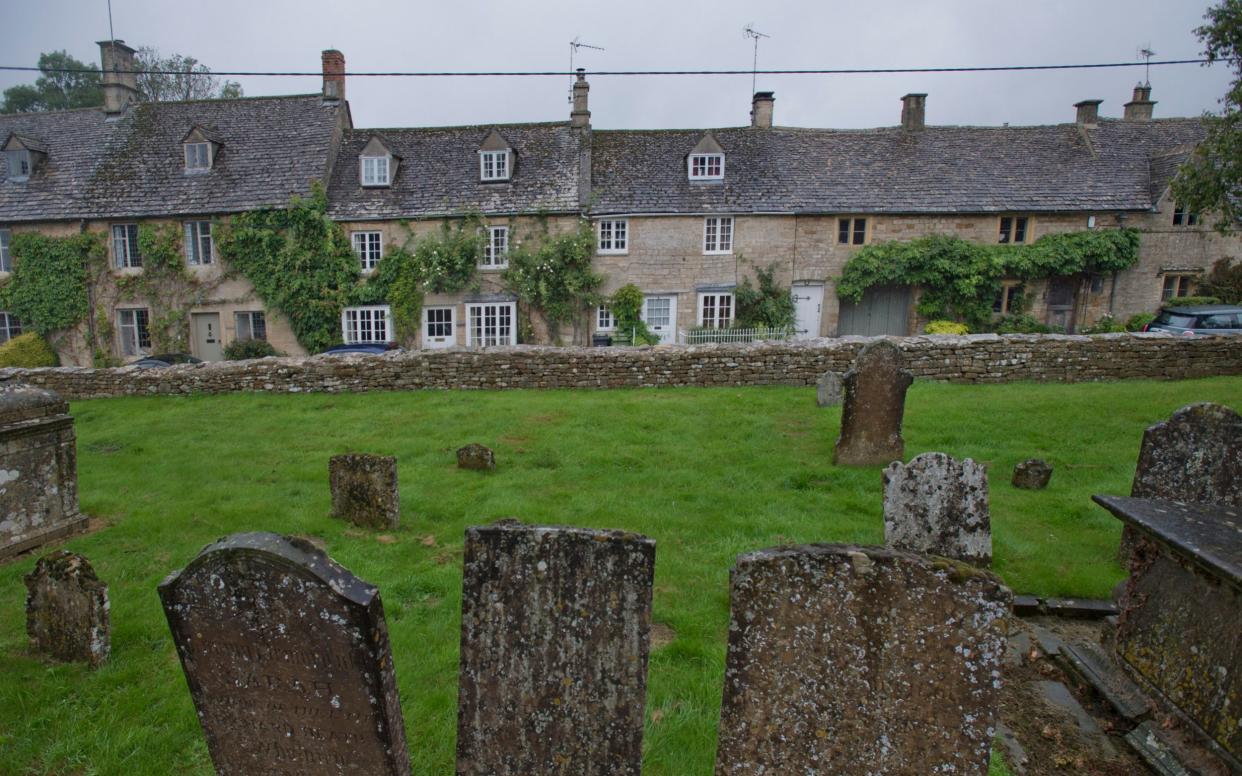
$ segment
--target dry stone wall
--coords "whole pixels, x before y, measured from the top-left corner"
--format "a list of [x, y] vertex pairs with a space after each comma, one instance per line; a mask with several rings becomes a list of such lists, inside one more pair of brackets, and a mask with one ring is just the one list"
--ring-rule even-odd
[[[161, 369], [64, 367], [37, 369], [0, 369], [0, 384], [20, 382], [57, 391], [67, 399], [138, 395], [262, 391], [283, 393], [439, 389], [583, 388], [776, 385], [813, 386], [825, 371], [847, 371], [861, 347], [877, 338], [847, 337], [796, 342], [632, 348], [563, 348], [539, 346], [394, 352], [375, 356], [324, 356], [186, 365]], [[967, 383], [999, 383], [1015, 381], [1079, 382], [1133, 378], [1175, 379], [1242, 374], [1242, 337], [1182, 337], [1154, 334], [1060, 335], [983, 335], [889, 338], [902, 349], [907, 367], [917, 378]]]

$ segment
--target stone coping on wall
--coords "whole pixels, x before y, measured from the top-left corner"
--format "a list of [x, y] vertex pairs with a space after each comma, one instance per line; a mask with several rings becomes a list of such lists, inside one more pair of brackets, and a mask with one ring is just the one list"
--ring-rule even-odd
[[[798, 341], [629, 348], [522, 346], [470, 349], [394, 351], [379, 355], [319, 356], [194, 364], [160, 368], [125, 367], [104, 369], [80, 367], [0, 369], [0, 384], [23, 383], [56, 391], [69, 400], [118, 396], [254, 391], [283, 393], [442, 389], [591, 388], [772, 385], [813, 386], [825, 371], [845, 372], [862, 345], [879, 338], [847, 337]], [[889, 338], [903, 350], [910, 371], [919, 379], [968, 383], [997, 383], [1017, 381], [1074, 382], [1136, 378], [1173, 379], [1242, 374], [1242, 336], [1183, 337], [1161, 333], [1125, 333], [1094, 335], [944, 335]]]

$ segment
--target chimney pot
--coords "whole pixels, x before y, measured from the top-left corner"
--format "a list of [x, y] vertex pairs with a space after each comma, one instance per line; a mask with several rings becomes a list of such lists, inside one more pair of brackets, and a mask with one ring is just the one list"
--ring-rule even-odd
[[586, 80], [585, 73], [585, 68], [577, 68], [575, 81], [572, 88], [572, 97], [571, 126], [579, 128], [586, 128], [590, 126], [590, 113], [588, 105], [589, 84]]
[[901, 98], [903, 104], [901, 118], [901, 123], [904, 130], [916, 131], [924, 129], [925, 119], [926, 93], [910, 93]]
[[1132, 100], [1124, 104], [1124, 119], [1130, 121], [1150, 121], [1153, 116], [1155, 102], [1150, 99], [1151, 93], [1151, 87], [1149, 83], [1138, 83], [1134, 89]]
[[1098, 110], [1102, 100], [1094, 99], [1080, 101], [1074, 104], [1077, 110], [1076, 123], [1081, 126], [1094, 126], [1098, 124], [1099, 119]]
[[137, 79], [135, 55], [136, 50], [128, 46], [121, 40], [98, 41], [101, 53], [101, 83], [104, 99], [103, 112], [110, 117], [118, 116], [124, 113], [128, 105], [138, 101]]
[[764, 92], [755, 92], [752, 99], [751, 126], [757, 128], [771, 128], [773, 121], [775, 94], [769, 90]]
[[325, 101], [345, 101], [345, 57], [341, 51], [333, 49], [323, 50], [321, 55], [323, 84], [322, 85], [322, 96]]

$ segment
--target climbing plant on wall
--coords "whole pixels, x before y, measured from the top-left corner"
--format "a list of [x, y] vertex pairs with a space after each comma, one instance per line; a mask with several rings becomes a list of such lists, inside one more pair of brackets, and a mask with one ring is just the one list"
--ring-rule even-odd
[[591, 267], [595, 246], [594, 229], [588, 220], [581, 218], [573, 230], [551, 235], [546, 219], [539, 218], [533, 233], [509, 251], [508, 264], [502, 275], [503, 282], [520, 300], [544, 316], [548, 323], [553, 340], [559, 340], [559, 326], [572, 324], [576, 332], [592, 307], [604, 300], [599, 290], [605, 278]]
[[780, 286], [775, 279], [777, 264], [773, 263], [767, 267], [755, 267], [755, 275], [758, 282], [758, 287], [752, 284], [748, 276], [734, 289], [735, 305], [734, 325], [741, 328], [764, 327], [779, 328], [793, 326], [795, 319], [795, 306], [789, 290]]
[[0, 306], [44, 336], [57, 331], [71, 329], [84, 320], [89, 312], [88, 266], [106, 260], [105, 244], [101, 234], [86, 233], [63, 237], [51, 237], [36, 233], [19, 232], [13, 235], [11, 249], [13, 260], [12, 276], [0, 291]]
[[1138, 261], [1139, 237], [1135, 230], [1124, 229], [1053, 234], [1045, 236], [1028, 245], [985, 245], [939, 234], [906, 242], [877, 243], [862, 248], [850, 259], [837, 283], [838, 295], [845, 301], [858, 302], [869, 287], [892, 284], [918, 286], [923, 291], [916, 309], [923, 318], [951, 318], [963, 320], [973, 328], [986, 326], [992, 315], [992, 304], [1004, 278], [1027, 280], [1084, 273], [1103, 274], [1126, 270]]

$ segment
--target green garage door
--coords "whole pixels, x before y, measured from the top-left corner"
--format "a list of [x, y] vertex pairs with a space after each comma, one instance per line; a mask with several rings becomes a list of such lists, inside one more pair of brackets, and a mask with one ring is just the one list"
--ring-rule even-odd
[[909, 333], [907, 327], [910, 302], [910, 287], [899, 285], [874, 287], [865, 292], [861, 301], [855, 305], [841, 300], [837, 336], [854, 335], [872, 336], [887, 335], [905, 336]]

